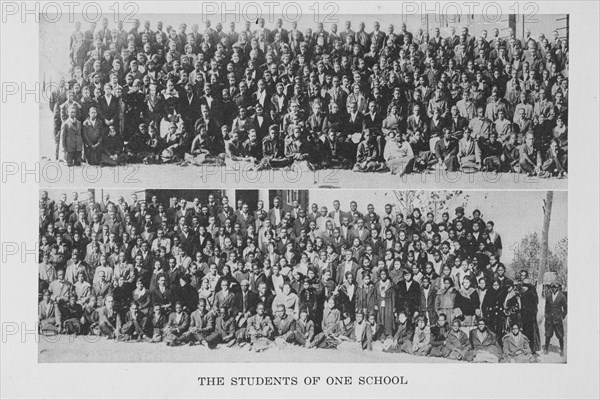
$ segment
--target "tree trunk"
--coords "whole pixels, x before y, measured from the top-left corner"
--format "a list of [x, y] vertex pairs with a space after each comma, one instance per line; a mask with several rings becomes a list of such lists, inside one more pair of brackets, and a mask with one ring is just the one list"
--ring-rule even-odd
[[545, 202], [543, 210], [544, 210], [544, 218], [542, 232], [541, 247], [541, 251], [538, 269], [537, 285], [539, 294], [541, 297], [545, 271], [548, 260], [548, 240], [553, 198], [553, 191], [548, 191], [547, 193]]

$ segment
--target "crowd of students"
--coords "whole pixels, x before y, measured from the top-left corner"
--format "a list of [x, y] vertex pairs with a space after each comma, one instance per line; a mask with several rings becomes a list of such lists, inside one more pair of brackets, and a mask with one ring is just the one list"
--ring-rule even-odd
[[[538, 295], [525, 270], [511, 279], [501, 261], [502, 241], [493, 221], [484, 221], [478, 209], [468, 219], [462, 206], [455, 209], [454, 219], [445, 211], [439, 220], [429, 211], [424, 218], [418, 206], [404, 215], [388, 203], [379, 215], [370, 203], [364, 213], [353, 200], [345, 212], [336, 199], [331, 210], [320, 205], [283, 204], [277, 196], [268, 210], [260, 200], [255, 211], [240, 199], [233, 209], [226, 196], [209, 195], [206, 203], [173, 197], [164, 205], [154, 196], [141, 202], [134, 193], [128, 204], [122, 196], [115, 201], [108, 194], [99, 204], [90, 191], [88, 199], [80, 200], [76, 191], [69, 202], [66, 194], [54, 201], [43, 191], [40, 199], [39, 332], [98, 335], [121, 341], [165, 342], [169, 345], [204, 345], [210, 348], [247, 347], [255, 352], [288, 344], [312, 348], [337, 348], [344, 347], [484, 362], [533, 362], [541, 346], [538, 325]], [[563, 320], [567, 311], [566, 297], [556, 284], [546, 294], [545, 319], [546, 352], [553, 334], [559, 339], [561, 356], [564, 348]]]
[[398, 32], [392, 24], [383, 31], [377, 21], [369, 33], [361, 21], [356, 31], [349, 20], [340, 31], [335, 23], [326, 32], [322, 22], [301, 32], [293, 22], [288, 31], [280, 19], [270, 30], [261, 18], [254, 24], [247, 21], [241, 30], [232, 22], [227, 30], [207, 21], [202, 32], [197, 24], [175, 27], [136, 21], [128, 32], [121, 22], [110, 28], [107, 20], [83, 32], [78, 22], [70, 39], [70, 69], [68, 77], [61, 79], [50, 98], [50, 109], [54, 114], [55, 158], [63, 157], [69, 165], [115, 165], [126, 163], [224, 164], [228, 160], [253, 163], [258, 169], [279, 168], [301, 163], [312, 169], [335, 168], [403, 174], [437, 168], [450, 170], [511, 172], [564, 177], [568, 170], [568, 42], [555, 31], [549, 36], [532, 37], [529, 31], [519, 40], [512, 29], [503, 37], [498, 29], [473, 33], [468, 29], [451, 26], [445, 38], [440, 29], [408, 31], [404, 23]]

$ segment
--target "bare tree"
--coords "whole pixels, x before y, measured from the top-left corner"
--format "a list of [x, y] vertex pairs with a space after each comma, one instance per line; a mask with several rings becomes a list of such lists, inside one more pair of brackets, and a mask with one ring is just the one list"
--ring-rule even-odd
[[406, 215], [412, 212], [413, 208], [419, 207], [423, 213], [430, 211], [434, 214], [434, 218], [438, 219], [441, 213], [448, 211], [453, 205], [465, 207], [469, 200], [470, 195], [460, 190], [432, 191], [424, 190], [409, 190], [405, 191], [393, 191], [397, 202], [398, 210]]
[[548, 262], [548, 240], [550, 223], [551, 219], [551, 215], [553, 199], [553, 191], [548, 191], [546, 195], [546, 199], [543, 206], [544, 216], [543, 226], [542, 230], [541, 249], [539, 266], [538, 275], [538, 293], [542, 294], [542, 289], [544, 276]]

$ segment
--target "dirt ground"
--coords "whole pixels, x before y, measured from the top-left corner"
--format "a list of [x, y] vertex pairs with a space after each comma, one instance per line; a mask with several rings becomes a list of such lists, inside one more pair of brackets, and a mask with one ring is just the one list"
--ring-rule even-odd
[[86, 187], [93, 185], [104, 188], [129, 186], [138, 187], [171, 189], [182, 188], [200, 188], [204, 187], [250, 189], [261, 188], [294, 189], [298, 188], [309, 189], [328, 188], [361, 189], [388, 188], [433, 189], [456, 187], [466, 190], [474, 189], [489, 190], [515, 189], [520, 190], [567, 190], [567, 179], [541, 179], [518, 174], [490, 174], [482, 173], [468, 174], [433, 171], [400, 177], [386, 173], [357, 173], [350, 170], [323, 170], [313, 171], [303, 168], [298, 168], [262, 171], [253, 171], [247, 163], [236, 163], [222, 167], [210, 166], [182, 166], [171, 164], [154, 165], [134, 164], [111, 167], [82, 166], [69, 168], [63, 163], [43, 159], [40, 165], [41, 186], [66, 187]]
[[[170, 347], [163, 343], [129, 342], [117, 342], [101, 337], [59, 335], [52, 337], [40, 336], [38, 346], [38, 361], [42, 363], [65, 362], [179, 362], [210, 363], [262, 362], [327, 363], [455, 363], [459, 362], [441, 358], [429, 357], [420, 357], [402, 353], [398, 354], [385, 353], [381, 351], [362, 351], [357, 348], [345, 347], [334, 350], [310, 349], [289, 345], [282, 349], [271, 348], [259, 353], [248, 351], [248, 347], [242, 348], [232, 348], [222, 347], [212, 350], [202, 346], [184, 346]], [[566, 354], [563, 359], [558, 355], [557, 340], [553, 339], [549, 355], [539, 354], [538, 363], [566, 363]]]

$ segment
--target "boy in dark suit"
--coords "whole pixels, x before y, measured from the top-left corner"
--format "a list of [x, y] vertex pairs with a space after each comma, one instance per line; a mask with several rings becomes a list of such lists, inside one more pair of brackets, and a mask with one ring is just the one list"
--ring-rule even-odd
[[564, 356], [564, 331], [563, 320], [566, 316], [567, 312], [567, 301], [565, 295], [558, 290], [558, 285], [554, 282], [551, 286], [551, 291], [546, 295], [545, 312], [545, 339], [544, 354], [548, 354], [550, 341], [555, 334], [560, 344], [560, 355]]

